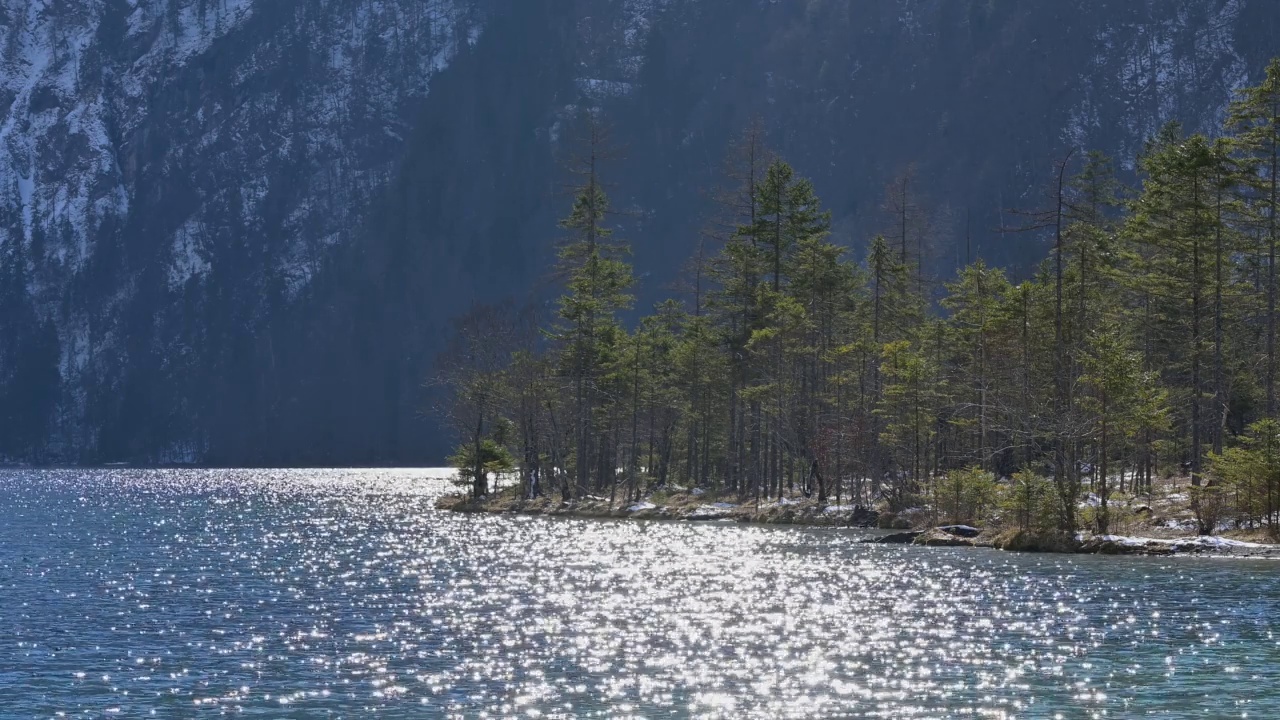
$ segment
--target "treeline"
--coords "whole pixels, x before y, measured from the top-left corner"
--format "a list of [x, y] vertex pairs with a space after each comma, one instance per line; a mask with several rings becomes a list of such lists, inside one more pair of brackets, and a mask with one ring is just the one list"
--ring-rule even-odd
[[[527, 496], [556, 492], [566, 500], [592, 493], [626, 501], [672, 481], [762, 499], [802, 493], [826, 504], [953, 507], [984, 494], [1004, 476], [1011, 522], [1107, 531], [1112, 496], [1148, 492], [1157, 476], [1186, 475], [1202, 531], [1212, 531], [1223, 512], [1280, 527], [1280, 477], [1276, 437], [1277, 203], [1280, 198], [1280, 61], [1272, 62], [1260, 86], [1241, 91], [1219, 138], [1187, 134], [1172, 124], [1150, 139], [1137, 161], [1139, 187], [1125, 187], [1103, 154], [1069, 155], [1057, 164], [1045, 208], [1019, 214], [1019, 229], [1051, 239], [1050, 256], [1021, 283], [978, 259], [939, 287], [926, 278], [922, 236], [908, 222], [912, 198], [905, 182], [891, 195], [895, 229], [871, 240], [865, 257], [855, 260], [831, 235], [831, 221], [811, 183], [769, 152], [760, 129], [750, 128], [733, 150], [711, 231], [699, 233], [680, 298], [667, 300], [630, 330], [618, 318], [634, 304], [627, 243], [613, 234], [601, 163], [608, 144], [593, 119], [573, 168], [581, 184], [566, 218], [558, 268], [565, 287], [551, 318], [511, 307], [480, 306], [459, 321], [453, 343], [439, 367], [451, 397], [447, 410], [465, 439], [453, 460], [477, 497], [486, 494], [488, 472], [516, 473]], [[1087, 489], [1098, 499], [1082, 518], [1080, 498]]]

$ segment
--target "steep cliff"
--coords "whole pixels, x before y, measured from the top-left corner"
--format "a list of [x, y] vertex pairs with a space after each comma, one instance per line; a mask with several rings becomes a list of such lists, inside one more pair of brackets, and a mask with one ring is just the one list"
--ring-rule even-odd
[[913, 164], [920, 206], [930, 208], [931, 265], [940, 277], [956, 264], [966, 223], [986, 258], [1019, 267], [1042, 253], [1035, 237], [998, 234], [1002, 208], [1036, 206], [1052, 159], [1071, 146], [1105, 149], [1128, 162], [1152, 131], [1170, 119], [1213, 131], [1234, 89], [1249, 82], [1273, 51], [1280, 8], [1269, 0], [1153, 0], [1102, 3], [1083, 0], [899, 0], [784, 2], [717, 0], [0, 0], [0, 457], [26, 460], [251, 463], [405, 463], [438, 460], [444, 444], [431, 431], [422, 385], [449, 319], [477, 297], [519, 295], [541, 288], [565, 198], [559, 170], [575, 108], [597, 105], [610, 117], [623, 157], [607, 166], [621, 231], [632, 241], [644, 286], [657, 293], [688, 257], [728, 140], [754, 116], [762, 117], [774, 147], [813, 178], [852, 248], [883, 226], [884, 184]]

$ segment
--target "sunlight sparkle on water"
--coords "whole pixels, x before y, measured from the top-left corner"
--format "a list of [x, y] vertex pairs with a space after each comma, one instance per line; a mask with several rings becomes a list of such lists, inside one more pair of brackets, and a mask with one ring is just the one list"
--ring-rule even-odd
[[448, 487], [434, 472], [413, 471], [13, 471], [0, 474], [0, 704], [16, 717], [253, 713], [274, 717], [696, 717], [1166, 717], [1280, 717], [1280, 650], [1273, 636], [1280, 598], [1280, 574], [1269, 562], [1046, 556], [858, 544], [859, 531], [452, 515], [434, 510], [434, 499]]

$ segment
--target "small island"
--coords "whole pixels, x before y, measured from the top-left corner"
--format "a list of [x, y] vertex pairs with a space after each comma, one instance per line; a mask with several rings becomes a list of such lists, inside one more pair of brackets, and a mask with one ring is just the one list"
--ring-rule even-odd
[[[1045, 244], [1048, 254], [1037, 268], [1016, 279], [963, 244], [966, 262], [950, 280], [931, 275], [944, 208], [931, 208], [908, 171], [887, 184], [881, 233], [862, 238], [834, 225], [813, 184], [771, 150], [759, 125], [750, 126], [730, 151], [703, 228], [689, 228], [690, 256], [682, 282], [641, 318], [634, 314], [638, 290], [605, 190], [613, 149], [598, 115], [583, 114], [578, 151], [566, 165], [577, 183], [554, 273], [564, 288], [555, 303], [479, 305], [457, 323], [437, 379], [461, 444], [451, 461], [466, 492], [440, 501], [447, 510], [864, 527], [899, 530], [891, 541], [1067, 552], [1266, 555], [1280, 535], [1280, 409], [1277, 398], [1277, 272], [1280, 142], [1280, 60], [1272, 62], [1261, 85], [1240, 90], [1219, 136], [1190, 135], [1171, 123], [1149, 139], [1126, 173], [1102, 153], [1064, 152], [1053, 165], [1038, 206], [1010, 211], [1002, 232]], [[490, 477], [511, 478], [503, 490], [491, 490]]]

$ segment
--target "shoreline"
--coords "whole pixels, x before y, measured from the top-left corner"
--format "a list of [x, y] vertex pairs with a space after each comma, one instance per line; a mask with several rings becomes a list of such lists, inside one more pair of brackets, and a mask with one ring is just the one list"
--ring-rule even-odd
[[1151, 537], [1116, 533], [1101, 536], [1088, 533], [1069, 534], [1011, 529], [980, 529], [967, 526], [908, 523], [901, 517], [884, 516], [874, 510], [852, 506], [818, 505], [815, 500], [789, 498], [738, 502], [703, 491], [680, 488], [633, 503], [611, 502], [608, 497], [588, 496], [565, 503], [557, 496], [544, 495], [531, 501], [517, 496], [516, 488], [505, 488], [476, 501], [462, 493], [446, 494], [434, 503], [439, 510], [468, 514], [518, 515], [590, 519], [649, 520], [688, 522], [728, 521], [744, 524], [859, 529], [881, 533], [860, 541], [867, 544], [909, 544], [928, 547], [974, 547], [1016, 552], [1105, 555], [1264, 558], [1280, 559], [1280, 544], [1251, 542], [1220, 536]]

